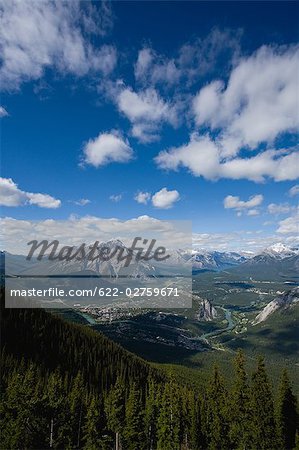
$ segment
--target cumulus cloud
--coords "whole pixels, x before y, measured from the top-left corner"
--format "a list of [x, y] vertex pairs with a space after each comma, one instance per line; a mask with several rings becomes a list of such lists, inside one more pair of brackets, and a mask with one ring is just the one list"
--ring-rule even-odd
[[95, 167], [106, 165], [110, 163], [116, 162], [121, 163], [125, 163], [133, 158], [133, 151], [128, 142], [129, 141], [124, 140], [119, 136], [115, 133], [101, 133], [94, 139], [90, 139], [84, 146], [83, 150], [84, 158], [84, 162]]
[[174, 147], [159, 153], [154, 160], [161, 169], [176, 170], [180, 167], [185, 167], [195, 176], [202, 176], [207, 179], [215, 180], [221, 178], [236, 179], [248, 179], [257, 182], [261, 182], [268, 178], [272, 178], [276, 181], [293, 180], [299, 177], [299, 154], [296, 149], [266, 150], [249, 157], [236, 157], [229, 159], [223, 156], [219, 143], [211, 138], [208, 134], [204, 135], [200, 135], [192, 132], [189, 142], [178, 147]]
[[6, 109], [2, 106], [0, 106], [0, 118], [1, 118], [5, 117], [9, 115]]
[[141, 192], [136, 193], [134, 197], [135, 200], [139, 203], [143, 204], [147, 204], [151, 197], [151, 194], [149, 192], [145, 192], [139, 191]]
[[89, 36], [95, 34], [103, 35], [112, 26], [111, 11], [106, 1], [96, 6], [76, 1], [69, 2], [24, 0], [22, 1], [12, 0], [8, 2], [1, 2], [1, 17], [0, 44], [2, 59], [2, 65], [0, 71], [1, 80], [3, 89], [17, 89], [25, 81], [40, 79], [47, 68], [53, 68], [61, 74], [72, 74], [80, 77], [91, 71], [107, 75], [114, 69], [116, 62], [116, 52], [114, 47], [106, 45], [96, 47], [91, 44]]
[[[227, 85], [221, 80], [215, 80], [200, 90], [193, 100], [193, 109], [197, 131], [191, 134], [188, 143], [162, 151], [156, 158], [156, 162], [160, 168], [176, 170], [180, 167], [186, 167], [193, 175], [213, 179], [225, 178], [232, 179], [247, 179], [257, 182], [261, 182], [270, 177], [276, 181], [293, 180], [299, 178], [299, 157], [297, 147], [275, 148], [277, 138], [286, 133], [295, 133], [299, 125], [299, 117], [297, 109], [299, 46], [294, 46], [273, 48], [264, 46], [251, 56], [241, 59], [231, 72]], [[252, 156], [252, 149], [257, 151]]]
[[122, 198], [122, 194], [113, 194], [109, 196], [109, 199], [114, 202], [116, 203], [120, 201]]
[[288, 195], [291, 197], [293, 197], [299, 194], [299, 185], [295, 185], [288, 191]]
[[61, 201], [47, 194], [35, 193], [26, 192], [19, 189], [16, 183], [10, 178], [0, 178], [0, 204], [4, 206], [14, 207], [18, 206], [22, 206], [27, 204], [36, 205], [43, 208], [57, 208], [61, 206]]
[[299, 215], [298, 210], [295, 215], [289, 217], [279, 222], [279, 226], [277, 230], [277, 233], [284, 234], [295, 234], [298, 238], [299, 228]]
[[282, 204], [278, 204], [272, 203], [268, 205], [267, 209], [269, 213], [275, 215], [286, 214], [290, 212], [293, 208], [292, 206], [287, 203]]
[[[131, 245], [135, 236], [140, 236], [149, 240], [156, 239], [158, 245], [164, 245], [169, 248], [177, 248], [179, 242], [181, 249], [188, 245], [189, 249], [191, 245], [191, 233], [188, 227], [185, 228], [179, 223], [160, 220], [146, 215], [123, 221], [115, 218], [104, 218], [92, 216], [87, 216], [78, 218], [73, 216], [66, 220], [44, 220], [38, 221], [20, 220], [8, 217], [0, 219], [1, 230], [3, 229], [4, 240], [1, 246], [3, 249], [13, 253], [22, 254], [28, 254], [28, 249], [27, 242], [34, 239], [43, 240], [41, 239], [53, 240], [53, 236], [60, 241], [61, 245], [81, 245], [83, 242], [88, 243], [97, 241], [106, 242], [111, 239], [119, 239], [126, 245]], [[26, 240], [23, 239], [26, 234]]]
[[73, 202], [75, 204], [79, 206], [85, 206], [90, 203], [92, 202], [88, 199], [83, 198], [78, 200], [77, 200]]
[[125, 115], [130, 121], [132, 125], [132, 135], [144, 143], [151, 142], [160, 138], [158, 132], [163, 122], [168, 123], [175, 126], [177, 122], [177, 112], [175, 106], [161, 98], [157, 91], [153, 88], [149, 88], [138, 92], [133, 91], [131, 88], [120, 89], [116, 100], [119, 111]]
[[234, 196], [230, 195], [226, 196], [223, 202], [225, 209], [233, 209], [237, 211], [237, 216], [241, 217], [244, 211], [248, 216], [256, 216], [260, 214], [260, 210], [256, 208], [261, 205], [263, 201], [263, 195], [259, 194], [250, 197], [248, 201], [240, 200], [239, 196]]
[[155, 193], [152, 197], [152, 203], [154, 207], [162, 209], [168, 209], [173, 207], [174, 203], [178, 201], [180, 198], [179, 192], [176, 190], [168, 191], [167, 188], [162, 188], [161, 190]]
[[237, 209], [248, 209], [260, 206], [263, 201], [263, 195], [259, 194], [254, 196], [253, 196], [247, 201], [239, 200], [241, 199], [237, 196], [228, 195], [224, 200], [224, 207], [227, 209], [232, 209], [230, 208]]
[[250, 57], [242, 59], [232, 72], [226, 86], [222, 81], [217, 80], [201, 89], [195, 98], [193, 105], [196, 123], [198, 126], [207, 125], [213, 130], [222, 129], [219, 138], [223, 153], [229, 156], [236, 154], [240, 148], [246, 146], [254, 150], [262, 142], [273, 143], [276, 137], [285, 132], [295, 132], [299, 125], [299, 118], [297, 108], [299, 49], [298, 45], [287, 48], [274, 48], [263, 46]]

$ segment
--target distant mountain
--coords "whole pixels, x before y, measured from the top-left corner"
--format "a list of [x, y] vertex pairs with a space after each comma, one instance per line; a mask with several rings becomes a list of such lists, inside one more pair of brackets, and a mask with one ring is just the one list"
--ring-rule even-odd
[[[122, 242], [118, 239], [100, 243], [92, 259], [79, 254], [80, 258], [57, 260], [59, 259], [50, 260], [45, 256], [42, 260], [38, 261], [35, 255], [30, 261], [26, 260], [26, 256], [22, 255], [14, 255], [9, 253], [5, 253], [5, 262], [6, 274], [27, 276], [34, 275], [48, 275], [52, 276], [57, 275], [102, 275], [114, 278], [122, 276], [144, 279], [161, 275], [168, 276], [174, 276], [181, 275], [183, 272], [191, 275], [191, 262], [183, 256], [181, 250], [167, 250], [168, 259], [164, 261], [157, 261], [152, 258], [148, 260], [138, 259], [138, 250], [133, 251]], [[1, 265], [4, 266], [4, 252], [1, 258]], [[85, 250], [87, 255], [89, 249], [87, 245]], [[73, 249], [72, 256], [78, 250]], [[96, 257], [101, 253], [101, 258]], [[143, 254], [148, 250], [145, 248]], [[112, 256], [106, 258], [106, 255]], [[152, 252], [149, 256], [153, 256]]]
[[237, 266], [247, 261], [248, 257], [235, 252], [201, 251], [195, 251], [191, 257], [193, 270], [194, 272], [207, 271], [218, 271], [225, 270], [232, 267]]
[[[38, 274], [54, 275], [63, 273], [72, 274], [98, 274], [111, 277], [128, 276], [134, 278], [144, 279], [161, 275], [175, 276], [182, 273], [189, 274], [192, 268], [194, 273], [209, 271], [217, 272], [225, 270], [237, 275], [260, 279], [270, 276], [270, 279], [280, 277], [296, 277], [299, 267], [299, 249], [290, 247], [280, 243], [268, 247], [256, 255], [250, 252], [225, 252], [201, 250], [188, 250], [176, 249], [167, 251], [169, 257], [166, 261], [158, 262], [152, 259], [148, 261], [142, 260], [137, 261], [133, 259], [127, 268], [125, 258], [133, 252], [119, 240], [111, 240], [98, 245], [100, 250], [105, 247], [114, 256], [106, 262], [97, 260], [91, 261], [86, 258], [79, 261], [75, 259], [70, 261], [52, 261], [46, 260], [38, 261], [34, 259], [27, 261], [25, 256], [6, 253], [6, 273], [13, 275], [19, 274], [23, 275]], [[118, 260], [117, 248], [122, 249], [122, 261]], [[1, 256], [1, 266], [3, 266], [4, 254], [2, 251]]]
[[251, 324], [256, 325], [265, 321], [268, 317], [277, 311], [282, 310], [288, 308], [293, 304], [299, 302], [299, 288], [297, 287], [293, 289], [282, 294], [278, 296], [267, 305], [264, 308], [256, 317]]
[[277, 280], [282, 278], [298, 280], [299, 262], [299, 250], [296, 248], [288, 247], [283, 244], [279, 243], [266, 248], [263, 251], [248, 259], [237, 267], [230, 270], [231, 273], [246, 277], [250, 277], [259, 280]]
[[273, 260], [281, 260], [299, 255], [299, 249], [297, 248], [288, 247], [282, 243], [278, 243], [268, 247], [261, 252], [250, 259], [250, 261], [253, 265], [255, 262], [265, 261], [263, 262], [273, 262]]

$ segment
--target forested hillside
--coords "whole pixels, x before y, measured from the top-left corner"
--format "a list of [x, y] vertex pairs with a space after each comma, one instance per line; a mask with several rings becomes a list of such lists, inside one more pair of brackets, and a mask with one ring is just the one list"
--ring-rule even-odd
[[1, 449], [80, 449], [96, 450], [100, 449], [145, 450], [155, 449], [162, 450], [250, 449], [273, 450], [295, 448], [297, 418], [296, 402], [287, 373], [283, 372], [277, 393], [273, 394], [263, 359], [259, 358], [254, 374], [247, 375], [243, 353], [238, 353], [235, 363], [233, 389], [227, 390], [226, 383], [217, 367], [211, 368], [210, 381], [201, 394], [169, 377], [146, 362], [125, 350], [102, 335], [81, 325], [74, 325], [41, 310], [25, 309], [7, 309], [1, 308], [2, 356]]

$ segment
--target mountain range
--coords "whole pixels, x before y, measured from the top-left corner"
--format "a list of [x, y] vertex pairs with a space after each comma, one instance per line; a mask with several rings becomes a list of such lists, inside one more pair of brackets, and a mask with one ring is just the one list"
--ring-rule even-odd
[[[160, 274], [171, 276], [184, 272], [197, 273], [208, 271], [217, 272], [225, 270], [233, 274], [246, 275], [253, 277], [259, 276], [265, 272], [272, 272], [273, 276], [295, 277], [299, 268], [299, 249], [286, 246], [282, 242], [268, 247], [261, 252], [256, 254], [200, 250], [168, 250], [169, 257], [164, 263], [152, 260], [146, 261], [142, 260], [134, 261], [126, 268], [125, 261], [118, 261], [117, 256], [113, 256], [109, 261], [92, 261], [84, 260], [80, 261], [74, 260], [70, 261], [26, 260], [25, 256], [1, 252], [1, 267], [4, 267], [4, 255], [6, 255], [6, 272], [10, 275], [42, 274], [44, 271], [49, 275], [60, 273], [85, 274], [99, 274], [114, 277], [122, 275], [129, 276], [133, 278], [143, 278], [159, 276]], [[99, 245], [107, 247], [112, 251], [117, 247], [123, 248], [123, 255], [128, 256], [131, 251], [120, 240], [112, 240]]]

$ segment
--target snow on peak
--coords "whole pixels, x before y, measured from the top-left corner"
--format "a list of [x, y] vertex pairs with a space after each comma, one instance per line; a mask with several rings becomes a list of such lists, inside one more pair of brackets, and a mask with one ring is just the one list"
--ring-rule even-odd
[[279, 257], [285, 257], [292, 256], [299, 253], [298, 252], [298, 251], [289, 247], [282, 243], [276, 243], [266, 248], [263, 252], [264, 254], [268, 254], [272, 256]]

